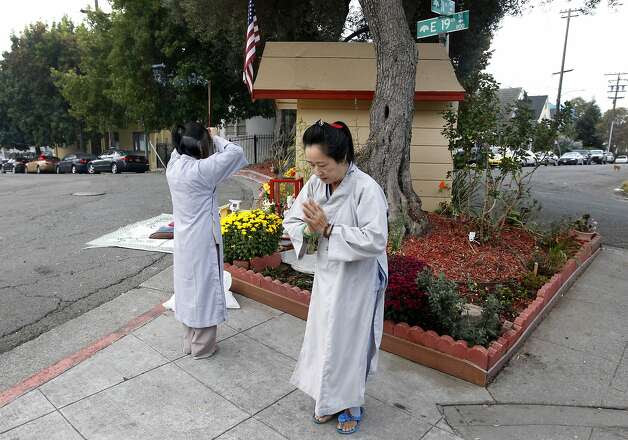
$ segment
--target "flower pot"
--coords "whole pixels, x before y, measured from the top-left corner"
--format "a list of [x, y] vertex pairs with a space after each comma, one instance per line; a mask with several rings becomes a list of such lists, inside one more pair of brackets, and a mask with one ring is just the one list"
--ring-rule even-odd
[[248, 260], [234, 260], [233, 263], [234, 266], [248, 270], [250, 267], [250, 261]]
[[574, 230], [572, 230], [571, 233], [572, 237], [579, 241], [584, 242], [588, 242], [592, 240], [595, 236], [597, 232], [585, 232]]
[[277, 252], [273, 254], [266, 256], [252, 258], [250, 261], [251, 270], [252, 269], [257, 272], [261, 272], [268, 268], [274, 269], [278, 267], [281, 263], [281, 255]]

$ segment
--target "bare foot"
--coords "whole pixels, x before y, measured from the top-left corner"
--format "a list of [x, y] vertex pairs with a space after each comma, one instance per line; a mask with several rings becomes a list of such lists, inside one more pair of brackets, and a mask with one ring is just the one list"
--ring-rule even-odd
[[333, 416], [335, 415], [327, 415], [319, 416], [315, 414], [313, 417], [316, 422], [316, 423], [323, 424], [328, 422], [335, 417]]

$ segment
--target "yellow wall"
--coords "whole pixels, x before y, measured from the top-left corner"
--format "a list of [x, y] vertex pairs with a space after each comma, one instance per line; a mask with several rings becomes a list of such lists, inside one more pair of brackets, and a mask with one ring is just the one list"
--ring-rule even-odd
[[[439, 183], [443, 180], [451, 187], [451, 180], [447, 178], [447, 174], [452, 168], [452, 162], [447, 141], [441, 133], [444, 122], [441, 113], [448, 108], [449, 102], [416, 102], [411, 141], [411, 171], [414, 189], [421, 198], [424, 210], [432, 211], [438, 208], [440, 202], [450, 200], [450, 190], [439, 192]], [[297, 164], [297, 169], [305, 169], [306, 165], [304, 161], [302, 139], [303, 133], [308, 127], [319, 119], [329, 122], [340, 120], [344, 121], [350, 128], [357, 150], [367, 143], [369, 132], [369, 113], [370, 101], [336, 101], [314, 100], [298, 100], [297, 107], [297, 128], [296, 132]]]
[[55, 152], [55, 156], [61, 159], [63, 159], [66, 155], [75, 153], [75, 152], [79, 151], [78, 146], [74, 145], [71, 145], [63, 147], [59, 146], [55, 146], [54, 149]]

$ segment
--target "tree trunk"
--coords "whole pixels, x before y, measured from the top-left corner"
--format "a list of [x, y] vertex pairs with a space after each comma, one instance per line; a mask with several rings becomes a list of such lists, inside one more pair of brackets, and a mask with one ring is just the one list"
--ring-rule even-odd
[[393, 223], [400, 215], [406, 218], [406, 232], [414, 235], [423, 233], [427, 228], [427, 217], [422, 210], [420, 197], [413, 191], [410, 172], [410, 149], [411, 131], [414, 111], [415, 80], [418, 57], [416, 46], [408, 27], [401, 0], [359, 0], [375, 45], [377, 72], [375, 94], [370, 113], [370, 135], [361, 158], [361, 166], [384, 188], [389, 204], [389, 221]]

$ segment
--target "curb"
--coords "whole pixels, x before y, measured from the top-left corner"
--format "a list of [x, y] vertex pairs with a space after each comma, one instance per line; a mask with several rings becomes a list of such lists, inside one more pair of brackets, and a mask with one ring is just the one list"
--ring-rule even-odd
[[60, 360], [49, 367], [45, 368], [6, 390], [0, 394], [0, 409], [19, 397], [51, 380], [55, 378], [127, 335], [154, 319], [165, 311], [163, 306], [159, 304], [141, 315], [131, 320], [119, 329], [99, 339], [80, 350]]

